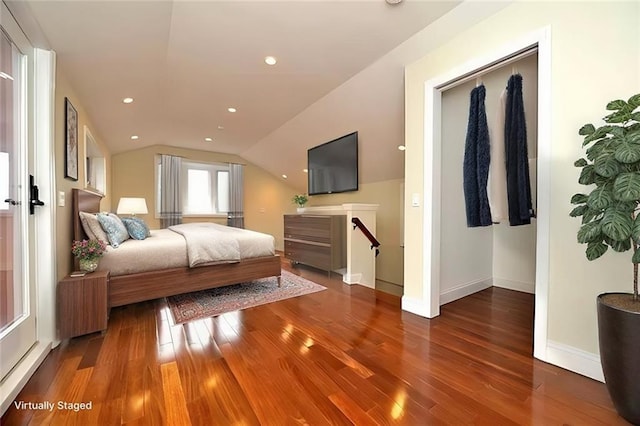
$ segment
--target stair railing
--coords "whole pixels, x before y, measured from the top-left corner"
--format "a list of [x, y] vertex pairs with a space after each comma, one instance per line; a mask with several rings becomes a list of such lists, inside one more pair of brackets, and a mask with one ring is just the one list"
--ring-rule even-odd
[[379, 253], [379, 249], [378, 248], [380, 245], [379, 241], [373, 235], [364, 224], [358, 217], [354, 217], [350, 220], [352, 221], [354, 231], [357, 227], [361, 231], [370, 242], [371, 244], [370, 248], [373, 249], [375, 248], [375, 256], [377, 257]]

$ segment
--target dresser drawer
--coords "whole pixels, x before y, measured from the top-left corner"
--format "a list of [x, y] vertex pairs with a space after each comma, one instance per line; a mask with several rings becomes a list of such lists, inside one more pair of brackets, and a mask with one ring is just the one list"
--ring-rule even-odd
[[332, 234], [332, 216], [289, 215], [286, 215], [284, 225], [284, 237], [326, 243], [330, 243]]
[[312, 266], [322, 269], [331, 270], [332, 266], [331, 247], [326, 245], [309, 244], [295, 241], [285, 240], [285, 257], [293, 261], [306, 264]]

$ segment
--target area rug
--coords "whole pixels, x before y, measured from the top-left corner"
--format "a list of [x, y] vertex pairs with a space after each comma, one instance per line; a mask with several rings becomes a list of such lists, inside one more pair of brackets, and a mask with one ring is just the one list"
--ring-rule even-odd
[[224, 313], [253, 307], [277, 301], [325, 290], [325, 287], [283, 270], [281, 278], [281, 287], [278, 287], [277, 277], [265, 278], [228, 286], [167, 297], [167, 302], [176, 324], [182, 323], [197, 319], [217, 316]]

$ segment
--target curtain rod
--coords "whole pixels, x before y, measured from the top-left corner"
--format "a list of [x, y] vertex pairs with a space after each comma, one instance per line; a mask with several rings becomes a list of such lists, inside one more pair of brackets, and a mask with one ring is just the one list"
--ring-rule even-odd
[[535, 45], [525, 48], [511, 55], [491, 63], [486, 66], [471, 72], [467, 73], [436, 87], [436, 89], [442, 92], [474, 79], [479, 78], [486, 74], [490, 73], [496, 69], [501, 68], [512, 63], [530, 56], [538, 52], [538, 47], [536, 43]]

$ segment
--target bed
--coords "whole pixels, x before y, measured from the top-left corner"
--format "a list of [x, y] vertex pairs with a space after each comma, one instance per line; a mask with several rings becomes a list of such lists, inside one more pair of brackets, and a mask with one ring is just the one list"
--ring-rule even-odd
[[[266, 277], [278, 277], [278, 284], [280, 284], [281, 267], [280, 256], [274, 255], [244, 258], [236, 262], [216, 264], [191, 268], [187, 266], [163, 267], [159, 269], [147, 270], [143, 272], [131, 273], [120, 271], [112, 275], [109, 280], [108, 299], [110, 307], [120, 306], [163, 297], [223, 286]], [[79, 216], [80, 212], [96, 213], [100, 211], [100, 202], [102, 195], [90, 191], [79, 189], [72, 189], [72, 222], [73, 240], [80, 240], [87, 239]], [[154, 230], [153, 233], [173, 233], [169, 230]], [[177, 234], [171, 238], [183, 238]], [[109, 259], [106, 265], [113, 260]]]

